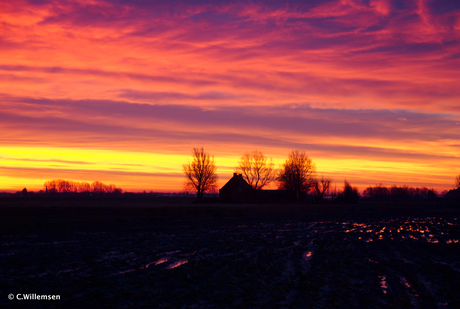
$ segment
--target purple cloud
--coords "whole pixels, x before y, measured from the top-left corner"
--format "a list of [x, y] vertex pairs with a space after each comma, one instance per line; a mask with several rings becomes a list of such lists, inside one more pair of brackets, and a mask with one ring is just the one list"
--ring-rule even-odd
[[[431, 153], [414, 153], [406, 152], [387, 146], [399, 141], [436, 142], [440, 140], [456, 140], [458, 136], [456, 120], [442, 114], [425, 114], [402, 110], [355, 110], [317, 109], [306, 106], [259, 107], [251, 106], [234, 108], [229, 106], [206, 110], [200, 108], [180, 105], [156, 105], [132, 103], [123, 101], [65, 100], [10, 98], [3, 99], [14, 103], [15, 109], [0, 113], [3, 127], [13, 132], [20, 126], [24, 130], [31, 132], [29, 138], [49, 140], [52, 135], [53, 142], [77, 144], [82, 142], [91, 143], [117, 141], [121, 144], [128, 142], [141, 146], [145, 149], [152, 148], [167, 144], [183, 144], [186, 149], [190, 143], [199, 142], [205, 144], [222, 143], [241, 144], [239, 152], [257, 145], [268, 147], [309, 149], [329, 156], [337, 154], [347, 157], [384, 157], [390, 159], [413, 159], [454, 158], [445, 154]], [[355, 143], [363, 139], [377, 139], [382, 141], [382, 147], [364, 147]], [[342, 143], [330, 146], [328, 139], [343, 139]], [[310, 142], [308, 136], [314, 140], [324, 140], [326, 143]], [[25, 107], [34, 113], [24, 113]], [[40, 110], [47, 110], [49, 115], [44, 115]], [[293, 141], [293, 137], [297, 137], [297, 141]]]

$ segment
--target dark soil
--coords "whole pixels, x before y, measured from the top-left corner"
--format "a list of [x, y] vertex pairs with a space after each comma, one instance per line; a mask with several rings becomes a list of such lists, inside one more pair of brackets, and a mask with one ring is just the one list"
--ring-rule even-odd
[[[139, 209], [108, 206], [102, 209], [66, 208], [20, 205], [13, 210], [3, 205], [0, 220], [1, 241], [0, 262], [0, 307], [49, 308], [357, 308], [460, 308], [460, 211], [453, 209], [420, 208], [424, 211], [389, 211], [347, 212], [331, 211], [321, 214], [284, 214], [281, 210], [277, 216], [247, 215], [224, 217], [231, 210], [215, 211], [213, 217], [205, 218], [201, 215], [184, 218], [184, 213], [164, 212], [165, 216]], [[10, 293], [61, 295], [58, 301], [7, 300]]]

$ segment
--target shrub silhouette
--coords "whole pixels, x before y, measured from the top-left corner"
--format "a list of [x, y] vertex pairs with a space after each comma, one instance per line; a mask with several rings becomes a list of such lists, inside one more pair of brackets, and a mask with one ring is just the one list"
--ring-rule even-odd
[[339, 193], [337, 198], [339, 203], [348, 204], [354, 204], [358, 202], [359, 198], [359, 196], [357, 188], [353, 187], [345, 180], [343, 192]]
[[79, 193], [87, 192], [102, 193], [121, 193], [122, 189], [117, 187], [113, 184], [107, 185], [99, 181], [95, 181], [91, 184], [84, 182], [76, 182], [59, 179], [55, 180], [51, 180], [44, 183], [45, 192], [54, 193], [62, 193], [66, 192]]

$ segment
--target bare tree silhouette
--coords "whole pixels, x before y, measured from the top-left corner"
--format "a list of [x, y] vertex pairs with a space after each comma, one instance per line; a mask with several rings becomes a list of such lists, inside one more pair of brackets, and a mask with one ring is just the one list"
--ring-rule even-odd
[[312, 160], [307, 156], [305, 152], [294, 150], [289, 153], [288, 157], [285, 162], [281, 167], [277, 179], [279, 183], [279, 189], [290, 190], [294, 191], [297, 199], [300, 199], [301, 193], [302, 191], [308, 192], [312, 185], [312, 175], [316, 172], [316, 167]]
[[316, 202], [319, 202], [323, 200], [325, 194], [329, 189], [332, 180], [333, 179], [322, 176], [321, 177], [320, 179], [316, 178], [313, 178], [312, 181], [313, 192], [315, 199]]
[[192, 152], [193, 161], [191, 163], [185, 164], [183, 166], [184, 171], [186, 178], [185, 186], [187, 190], [192, 190], [197, 192], [197, 199], [201, 201], [205, 192], [216, 188], [216, 184], [218, 177], [216, 173], [217, 169], [214, 162], [214, 157], [212, 157], [201, 148], [194, 148]]
[[102, 193], [106, 190], [104, 190], [105, 186], [102, 182], [96, 180], [92, 183], [91, 184], [91, 191], [95, 193]]
[[256, 150], [244, 153], [239, 162], [239, 166], [236, 168], [236, 172], [242, 175], [249, 185], [251, 185], [255, 190], [259, 190], [266, 186], [275, 179], [275, 173], [274, 165], [271, 158], [266, 157], [263, 152]]
[[454, 185], [455, 187], [456, 188], [460, 188], [460, 174], [456, 176]]
[[79, 193], [86, 192], [90, 192], [91, 188], [90, 184], [86, 182], [80, 182], [82, 183], [77, 183], [76, 186], [76, 192], [81, 192]]

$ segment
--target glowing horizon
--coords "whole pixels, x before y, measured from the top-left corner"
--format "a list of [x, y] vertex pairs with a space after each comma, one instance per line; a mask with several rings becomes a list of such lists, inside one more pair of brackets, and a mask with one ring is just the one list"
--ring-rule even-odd
[[456, 175], [460, 174], [460, 16], [460, 3], [419, 0], [403, 2], [354, 0], [265, 2], [203, 1], [175, 1], [164, 3], [116, 0], [34, 1], [0, 1], [0, 127], [0, 191], [41, 190], [45, 181], [58, 178], [77, 181], [112, 183], [127, 191], [183, 191], [182, 165], [190, 160], [192, 147], [202, 147], [215, 157], [220, 187], [228, 181], [243, 152], [260, 149], [279, 166], [291, 150], [304, 150], [316, 164], [318, 173], [331, 176], [340, 189], [345, 179], [361, 190], [374, 184], [424, 186], [441, 191], [451, 189]]

